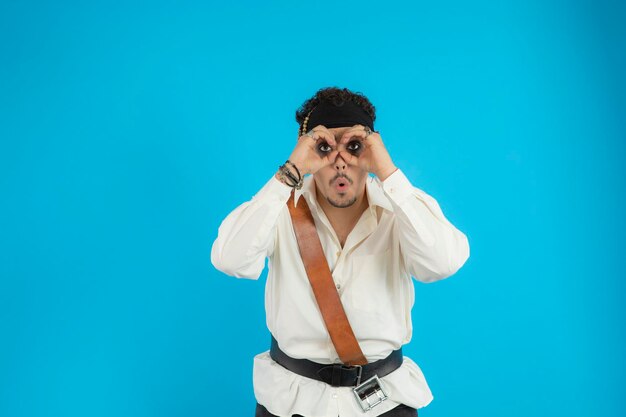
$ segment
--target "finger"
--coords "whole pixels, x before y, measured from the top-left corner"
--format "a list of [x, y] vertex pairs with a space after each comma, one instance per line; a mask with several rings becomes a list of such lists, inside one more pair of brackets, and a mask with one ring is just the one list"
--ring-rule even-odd
[[373, 131], [368, 127], [361, 125], [355, 125], [345, 132], [340, 140], [340, 143], [344, 143], [355, 137], [361, 138], [364, 140], [369, 139], [373, 134], [379, 135], [379, 131]]
[[311, 172], [312, 173], [314, 173], [318, 171], [318, 170], [331, 164], [334, 162], [338, 154], [338, 151], [334, 150], [325, 155], [322, 157], [317, 158], [313, 164], [313, 168]]
[[347, 152], [341, 151], [340, 150], [339, 155], [347, 164], [354, 166], [358, 166], [358, 158], [354, 156]]
[[324, 139], [329, 145], [333, 147], [337, 145], [334, 135], [324, 126], [323, 125], [319, 125], [314, 128], [315, 133], [320, 136], [319, 137]]
[[367, 136], [365, 131], [362, 129], [354, 128], [344, 132], [344, 133], [340, 139], [339, 143], [344, 144], [354, 138], [357, 138], [363, 141], [366, 140]]
[[306, 135], [304, 135], [299, 138], [299, 142], [305, 142], [309, 147], [314, 148], [318, 140], [318, 138], [314, 136]]
[[323, 125], [318, 125], [314, 127], [308, 132], [314, 133], [312, 132], [314, 132], [318, 134], [322, 137], [326, 139], [328, 142], [329, 138], [327, 137], [330, 137], [335, 144], [335, 139], [333, 134]]
[[334, 163], [339, 153], [337, 150], [332, 150], [327, 156], [325, 161], [327, 165]]
[[[322, 130], [310, 130], [310, 131], [306, 133], [299, 138], [299, 140], [305, 140], [310, 139], [309, 143], [311, 147], [313, 147], [321, 140], [328, 142], [327, 138]], [[334, 143], [330, 145], [333, 147]], [[334, 137], [333, 140], [334, 142]]]

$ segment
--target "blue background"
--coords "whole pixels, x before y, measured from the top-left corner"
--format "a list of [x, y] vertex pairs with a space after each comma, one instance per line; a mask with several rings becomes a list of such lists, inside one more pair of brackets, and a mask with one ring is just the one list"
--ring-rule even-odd
[[416, 185], [436, 198], [449, 220], [470, 237], [471, 258], [455, 276], [438, 283], [416, 285], [415, 335], [406, 351], [423, 369], [436, 399], [419, 416], [626, 416], [624, 280], [626, 92], [626, 11], [620, 1], [427, 2], [221, 2], [1, 2], [0, 9], [0, 416], [252, 416], [252, 357], [269, 346], [263, 307], [264, 281], [237, 280], [217, 272], [210, 263], [210, 247], [225, 214], [257, 192], [289, 154], [296, 138], [295, 109], [322, 86], [341, 86], [365, 93], [378, 108], [377, 127], [397, 164]]

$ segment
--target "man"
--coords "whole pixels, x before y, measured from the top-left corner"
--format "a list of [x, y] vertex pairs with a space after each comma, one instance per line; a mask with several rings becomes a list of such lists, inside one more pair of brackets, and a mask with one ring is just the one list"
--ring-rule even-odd
[[[234, 277], [258, 279], [264, 268], [265, 258], [269, 258], [265, 302], [268, 327], [273, 337], [271, 350], [255, 356], [253, 376], [258, 416], [350, 417], [355, 416], [417, 416], [417, 409], [426, 406], [433, 398], [420, 368], [410, 359], [401, 355], [401, 346], [409, 342], [412, 335], [411, 310], [414, 300], [413, 277], [420, 282], [432, 282], [453, 275], [469, 258], [468, 239], [446, 219], [435, 199], [413, 185], [394, 164], [378, 132], [374, 131], [375, 108], [363, 94], [333, 87], [320, 90], [295, 113], [300, 127], [298, 140], [288, 160], [252, 199], [237, 208], [223, 221], [212, 249], [212, 261], [216, 268]], [[295, 207], [304, 201], [310, 209], [326, 260], [350, 326], [367, 361], [363, 366], [341, 366], [339, 356], [331, 338], [305, 270], [287, 203], [292, 194]], [[354, 386], [381, 401], [367, 411], [360, 400], [353, 392]], [[360, 372], [381, 377], [364, 388]]]

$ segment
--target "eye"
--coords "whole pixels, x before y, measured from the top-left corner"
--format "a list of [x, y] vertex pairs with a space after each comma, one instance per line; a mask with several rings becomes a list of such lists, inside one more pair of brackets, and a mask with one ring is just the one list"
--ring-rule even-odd
[[352, 153], [357, 153], [361, 150], [362, 146], [361, 142], [357, 140], [352, 140], [354, 141], [349, 142], [346, 147], [347, 150]]
[[318, 146], [318, 150], [323, 153], [327, 153], [331, 151], [333, 149], [325, 142], [321, 142]]

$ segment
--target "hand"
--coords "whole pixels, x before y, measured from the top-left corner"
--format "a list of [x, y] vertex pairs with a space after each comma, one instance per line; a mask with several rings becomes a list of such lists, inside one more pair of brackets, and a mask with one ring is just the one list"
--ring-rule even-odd
[[355, 125], [344, 133], [339, 141], [340, 149], [340, 156], [350, 165], [357, 166], [376, 175], [382, 181], [389, 177], [397, 169], [383, 143], [379, 132], [373, 132], [368, 135], [363, 125]]
[[332, 164], [335, 160], [338, 154], [335, 137], [324, 125], [318, 125], [310, 131], [313, 137], [306, 135], [299, 136], [298, 143], [288, 159], [297, 166], [302, 175], [309, 174], [313, 174], [323, 167]]

